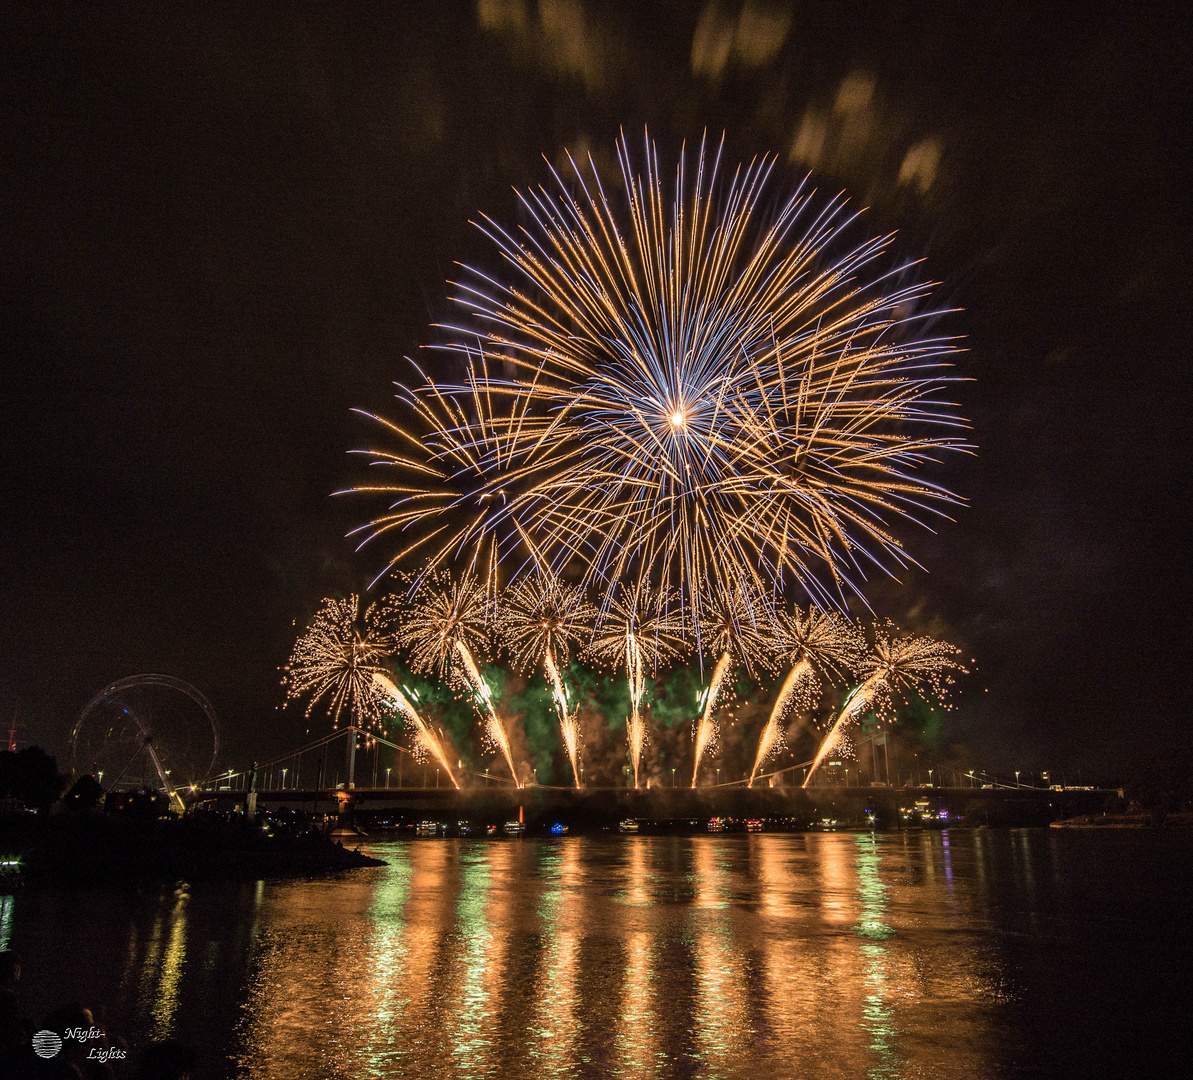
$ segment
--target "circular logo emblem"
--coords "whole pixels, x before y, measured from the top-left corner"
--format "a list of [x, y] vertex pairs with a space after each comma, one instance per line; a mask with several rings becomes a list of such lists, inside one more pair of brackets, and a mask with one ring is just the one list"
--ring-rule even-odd
[[63, 1045], [62, 1040], [57, 1033], [49, 1030], [41, 1030], [33, 1035], [32, 1042], [33, 1049], [36, 1055], [44, 1059], [52, 1058], [58, 1054]]

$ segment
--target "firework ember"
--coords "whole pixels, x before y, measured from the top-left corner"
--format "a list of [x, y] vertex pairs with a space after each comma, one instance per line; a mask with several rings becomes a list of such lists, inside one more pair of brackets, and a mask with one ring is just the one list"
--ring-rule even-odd
[[394, 651], [395, 639], [392, 629], [393, 610], [385, 603], [372, 604], [361, 615], [359, 596], [351, 595], [345, 599], [326, 598], [312, 622], [296, 642], [282, 678], [289, 701], [307, 697], [305, 715], [309, 718], [316, 704], [324, 700], [335, 727], [346, 711], [351, 724], [380, 726], [386, 714], [384, 698], [379, 692], [373, 677], [385, 671], [381, 663]]

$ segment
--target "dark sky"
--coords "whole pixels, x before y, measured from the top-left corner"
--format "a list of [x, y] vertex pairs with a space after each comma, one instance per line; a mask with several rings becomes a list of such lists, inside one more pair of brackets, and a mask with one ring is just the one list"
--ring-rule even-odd
[[152, 669], [184, 677], [208, 693], [225, 724], [236, 761], [293, 734], [276, 679], [296, 631], [324, 595], [365, 584], [379, 565], [342, 539], [364, 509], [328, 494], [354, 476], [346, 451], [367, 439], [350, 407], [386, 410], [402, 358], [428, 342], [454, 260], [488, 257], [468, 219], [480, 211], [514, 219], [512, 186], [542, 182], [564, 148], [609, 150], [618, 130], [649, 127], [664, 149], [722, 129], [734, 157], [777, 153], [781, 188], [813, 169], [822, 187], [866, 204], [874, 230], [900, 229], [899, 252], [924, 259], [967, 340], [961, 397], [980, 451], [946, 478], [971, 504], [937, 535], [907, 533], [908, 546], [929, 572], [871, 593], [879, 613], [945, 629], [978, 661], [949, 731], [990, 768], [1082, 767], [1111, 779], [1126, 755], [1188, 746], [1189, 556], [1181, 520], [1187, 489], [1189, 53], [1184, 27], [1129, 5], [1103, 17], [1085, 5], [914, 3], [599, 3], [594, 0], [486, 0], [476, 3], [5, 5], [0, 21], [2, 179], [0, 326], [0, 717], [7, 723], [19, 698], [20, 738], [64, 751], [68, 730], [91, 693], [112, 679]]

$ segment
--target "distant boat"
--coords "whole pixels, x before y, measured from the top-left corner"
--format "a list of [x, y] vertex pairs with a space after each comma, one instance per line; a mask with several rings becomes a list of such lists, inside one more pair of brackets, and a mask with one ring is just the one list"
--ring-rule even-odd
[[619, 830], [623, 833], [637, 833], [640, 827], [638, 821], [631, 819], [626, 819], [619, 823]]
[[519, 821], [507, 821], [504, 826], [504, 832], [508, 835], [521, 835], [525, 830], [525, 824]]
[[710, 832], [716, 832], [723, 831], [725, 827], [725, 824], [724, 820], [718, 817], [713, 817], [707, 823], [707, 830]]
[[748, 819], [746, 822], [746, 830], [750, 832], [762, 832], [764, 826], [763, 821], [758, 819]]

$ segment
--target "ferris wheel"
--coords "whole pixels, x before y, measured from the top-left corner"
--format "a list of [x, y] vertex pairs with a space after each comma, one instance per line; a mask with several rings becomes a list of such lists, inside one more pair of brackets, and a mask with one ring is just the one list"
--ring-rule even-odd
[[219, 724], [212, 705], [200, 691], [180, 678], [159, 674], [141, 674], [114, 681], [94, 695], [82, 711], [71, 735], [72, 770], [76, 776], [92, 774], [109, 790], [135, 790], [148, 788], [165, 792], [176, 806], [182, 805], [178, 791], [201, 784], [213, 771], [219, 747]]

